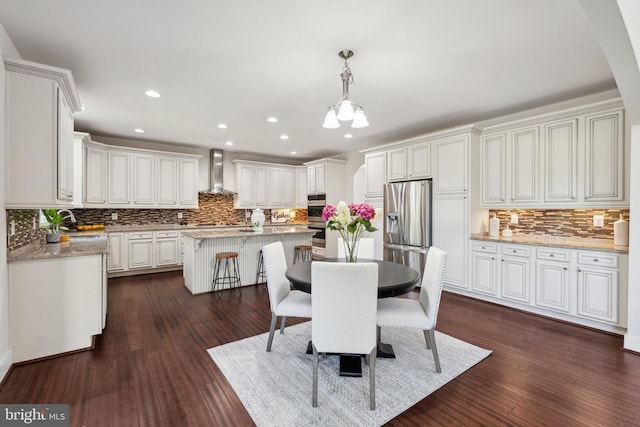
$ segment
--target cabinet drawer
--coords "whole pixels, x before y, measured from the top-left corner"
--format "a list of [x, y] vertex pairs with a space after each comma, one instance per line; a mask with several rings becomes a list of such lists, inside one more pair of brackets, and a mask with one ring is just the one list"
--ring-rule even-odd
[[579, 264], [595, 266], [604, 267], [614, 268], [618, 268], [618, 256], [614, 254], [609, 253], [586, 251], [578, 251], [578, 262]]
[[571, 254], [570, 250], [559, 249], [555, 248], [537, 248], [537, 258], [540, 259], [558, 261], [565, 262], [569, 262], [571, 259]]
[[178, 236], [178, 232], [176, 231], [156, 231], [155, 234], [156, 238], [165, 238], [176, 237]]
[[492, 253], [496, 253], [497, 251], [497, 244], [493, 243], [474, 242], [472, 246], [472, 250], [478, 252]]
[[151, 239], [153, 237], [152, 232], [134, 232], [128, 234], [128, 239], [131, 240], [147, 239]]
[[526, 246], [518, 245], [503, 245], [502, 252], [503, 255], [507, 256], [530, 257], [530, 248]]

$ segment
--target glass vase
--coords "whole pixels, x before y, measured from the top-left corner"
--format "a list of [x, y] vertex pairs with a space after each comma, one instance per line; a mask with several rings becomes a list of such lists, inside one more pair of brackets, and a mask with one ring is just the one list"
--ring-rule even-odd
[[347, 235], [343, 237], [343, 240], [345, 259], [346, 262], [357, 262], [358, 246], [359, 240], [360, 239], [353, 234], [347, 232]]

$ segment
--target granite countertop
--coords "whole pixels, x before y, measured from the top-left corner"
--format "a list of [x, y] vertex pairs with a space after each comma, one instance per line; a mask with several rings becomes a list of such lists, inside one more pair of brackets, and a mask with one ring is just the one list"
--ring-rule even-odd
[[573, 249], [580, 249], [606, 251], [627, 254], [629, 250], [628, 246], [615, 246], [612, 240], [593, 239], [585, 238], [572, 238], [552, 236], [544, 236], [521, 234], [514, 234], [512, 238], [492, 237], [485, 233], [477, 233], [471, 235], [470, 240], [490, 241], [504, 243], [522, 244], [549, 247], [555, 247]]
[[45, 259], [94, 255], [102, 255], [108, 253], [108, 241], [106, 233], [94, 233], [71, 233], [76, 238], [71, 238], [68, 242], [54, 243], [47, 244], [43, 239], [7, 253], [7, 262], [23, 261], [28, 260]]
[[186, 231], [182, 235], [196, 239], [216, 238], [225, 237], [255, 237], [268, 235], [285, 234], [295, 234], [306, 233], [313, 234], [317, 232], [317, 230], [311, 230], [304, 226], [291, 226], [287, 227], [265, 227], [263, 232], [242, 232], [243, 228], [229, 229], [228, 227], [225, 229], [217, 229]]
[[[244, 224], [228, 225], [219, 225], [177, 224], [142, 224], [138, 225], [112, 225], [106, 226], [105, 231], [108, 232], [127, 232], [146, 231], [169, 230], [222, 230], [234, 229], [236, 230], [248, 227]], [[307, 223], [296, 224], [284, 223], [282, 224], [265, 224], [265, 229], [271, 227], [306, 227]]]

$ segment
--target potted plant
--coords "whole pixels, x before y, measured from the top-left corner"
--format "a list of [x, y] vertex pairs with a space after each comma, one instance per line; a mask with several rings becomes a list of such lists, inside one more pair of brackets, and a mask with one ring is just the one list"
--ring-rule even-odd
[[43, 214], [48, 223], [48, 224], [40, 226], [42, 229], [46, 230], [46, 239], [47, 243], [58, 243], [60, 240], [60, 230], [68, 230], [68, 228], [61, 225], [65, 217], [59, 212], [52, 208], [47, 209], [42, 209]]

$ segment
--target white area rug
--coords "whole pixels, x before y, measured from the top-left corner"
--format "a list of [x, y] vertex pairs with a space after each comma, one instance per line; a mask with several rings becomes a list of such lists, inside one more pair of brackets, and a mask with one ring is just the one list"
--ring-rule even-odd
[[443, 373], [437, 374], [431, 351], [426, 349], [422, 331], [406, 329], [382, 329], [382, 341], [393, 345], [397, 359], [377, 359], [376, 370], [376, 411], [369, 410], [368, 367], [363, 363], [363, 378], [339, 377], [338, 372], [338, 356], [319, 357], [319, 371], [318, 408], [311, 407], [312, 379], [312, 356], [304, 354], [311, 335], [311, 321], [284, 329], [286, 334], [281, 335], [276, 331], [271, 353], [265, 352], [268, 333], [263, 334], [209, 349], [209, 353], [227, 379], [253, 419], [258, 426], [375, 426], [383, 424], [407, 409], [488, 356], [491, 352], [436, 331], [436, 340]]

